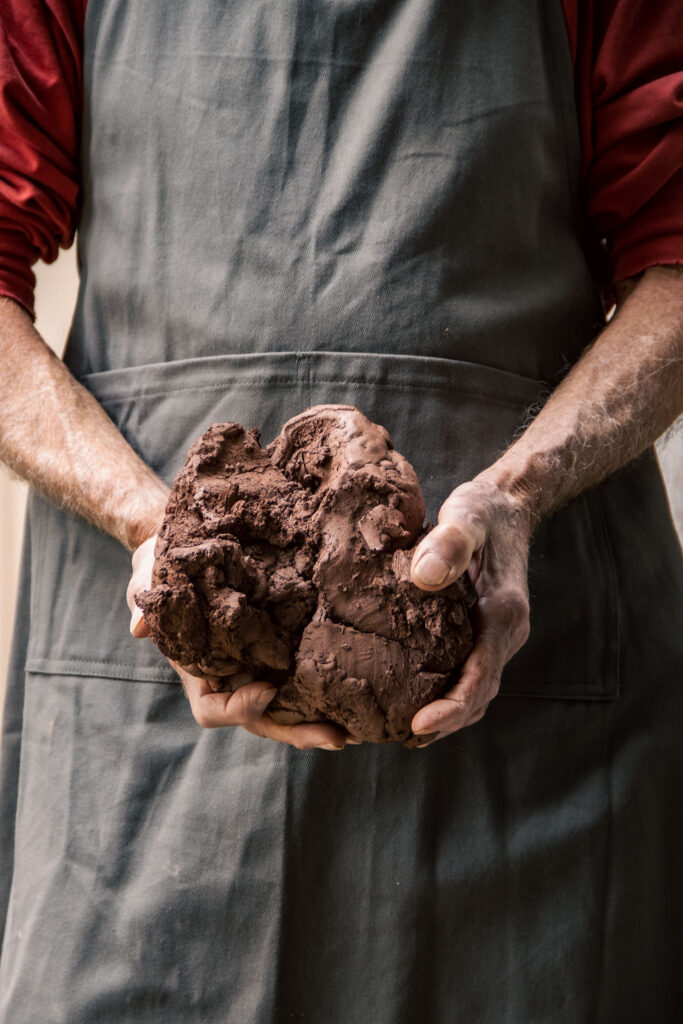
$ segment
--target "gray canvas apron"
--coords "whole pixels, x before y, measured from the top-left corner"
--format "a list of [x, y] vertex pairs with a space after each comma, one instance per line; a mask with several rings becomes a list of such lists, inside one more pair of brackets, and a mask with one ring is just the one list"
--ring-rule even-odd
[[[502, 693], [481, 723], [421, 751], [363, 746], [340, 753], [302, 752], [234, 730], [199, 730], [173, 673], [150, 643], [130, 640], [124, 595], [130, 559], [115, 542], [38, 498], [31, 499], [23, 588], [6, 719], [4, 788], [7, 913], [0, 985], [1, 1024], [247, 1024], [300, 1021], [310, 1024], [572, 1024], [679, 1020], [680, 972], [675, 971], [682, 846], [675, 806], [680, 779], [681, 567], [656, 464], [649, 454], [542, 525], [531, 563], [532, 639], [506, 669]], [[213, 420], [259, 425], [268, 441], [287, 417], [316, 402], [351, 402], [387, 429], [419, 473], [432, 519], [451, 488], [491, 462], [595, 333], [602, 315], [579, 241], [578, 142], [570, 60], [560, 3], [423, 0], [176, 0], [165, 5], [89, 0], [85, 39], [84, 199], [80, 229], [81, 289], [66, 360], [145, 460], [170, 482], [192, 440]]]

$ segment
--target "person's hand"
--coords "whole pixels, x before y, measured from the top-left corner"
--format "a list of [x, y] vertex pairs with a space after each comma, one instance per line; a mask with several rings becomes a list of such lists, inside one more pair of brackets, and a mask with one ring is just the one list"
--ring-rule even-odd
[[529, 634], [529, 609], [527, 579], [528, 550], [531, 532], [531, 520], [521, 504], [495, 486], [480, 478], [456, 488], [441, 507], [437, 525], [416, 548], [411, 565], [411, 580], [422, 589], [433, 592], [445, 588], [467, 570], [475, 586], [477, 597], [474, 615], [475, 644], [461, 670], [459, 681], [452, 689], [417, 712], [412, 721], [412, 732], [426, 736], [421, 747], [480, 720], [498, 691], [504, 666], [526, 641]]
[[[235, 692], [214, 692], [207, 679], [194, 676], [177, 663], [169, 662], [180, 678], [197, 723], [204, 728], [239, 726], [256, 735], [290, 744], [302, 750], [317, 748], [328, 750], [342, 750], [349, 737], [343, 728], [329, 723], [305, 723], [288, 726], [275, 723], [267, 713], [267, 708], [277, 691], [269, 682], [255, 680], [245, 672], [233, 677]], [[135, 550], [132, 557], [133, 573], [127, 589], [127, 601], [131, 614], [130, 632], [137, 638], [147, 637], [149, 632], [142, 613], [135, 602], [135, 595], [151, 586], [156, 536], [152, 536]]]

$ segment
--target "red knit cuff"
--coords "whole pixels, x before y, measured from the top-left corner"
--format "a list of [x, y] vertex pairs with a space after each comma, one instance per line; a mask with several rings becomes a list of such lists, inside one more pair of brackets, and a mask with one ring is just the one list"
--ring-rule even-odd
[[650, 267], [657, 266], [670, 266], [683, 265], [683, 237], [677, 240], [677, 244], [670, 247], [665, 244], [659, 249], [654, 247], [642, 252], [635, 250], [631, 253], [624, 254], [623, 258], [616, 265], [612, 283], [612, 288], [619, 282], [637, 276]]

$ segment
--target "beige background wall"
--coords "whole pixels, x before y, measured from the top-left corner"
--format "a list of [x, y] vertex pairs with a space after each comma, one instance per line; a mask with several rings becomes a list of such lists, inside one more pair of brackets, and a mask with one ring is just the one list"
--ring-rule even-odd
[[[2, 696], [10, 641], [25, 502], [25, 487], [0, 470], [0, 604], [0, 701]], [[37, 327], [44, 338], [58, 353], [62, 353], [70, 323], [77, 290], [77, 274], [74, 247], [49, 266], [40, 263], [37, 269]], [[660, 456], [679, 533], [683, 538], [683, 430], [672, 431], [664, 443], [659, 446]]]

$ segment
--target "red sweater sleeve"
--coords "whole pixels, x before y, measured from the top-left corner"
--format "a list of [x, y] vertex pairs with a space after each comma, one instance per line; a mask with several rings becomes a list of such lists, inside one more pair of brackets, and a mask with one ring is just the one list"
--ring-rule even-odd
[[[658, 263], [683, 263], [683, 6], [676, 0], [562, 0], [574, 60], [581, 131], [585, 204], [595, 238], [604, 239], [609, 261], [608, 286]], [[68, 247], [73, 237], [78, 195], [78, 156], [82, 98], [82, 37], [86, 0], [3, 0], [0, 27], [0, 294], [13, 297], [32, 313], [34, 278], [31, 267], [37, 259], [54, 260], [60, 246]]]
[[652, 265], [683, 263], [683, 4], [676, 0], [562, 0], [573, 53], [582, 141], [582, 176], [591, 234], [605, 246], [608, 264], [605, 283], [609, 292], [617, 281], [636, 275]]
[[68, 247], [73, 240], [78, 194], [78, 159], [82, 98], [82, 36], [86, 0], [3, 0], [0, 21], [0, 294], [16, 299], [33, 315], [34, 276], [31, 267], [37, 259], [53, 262], [60, 246]]

